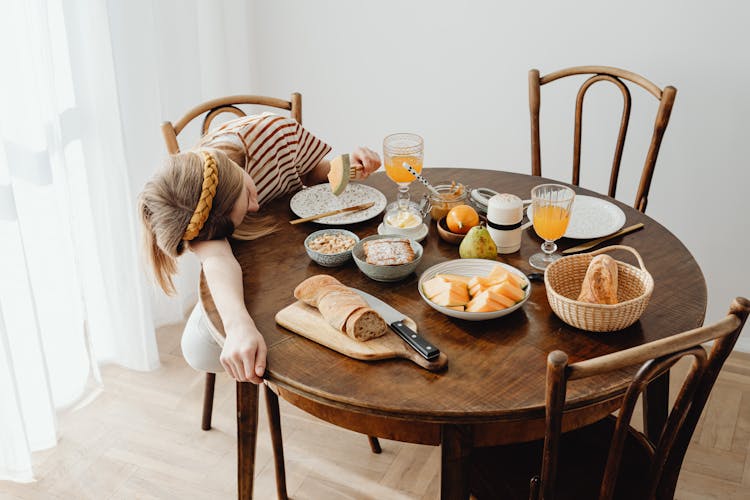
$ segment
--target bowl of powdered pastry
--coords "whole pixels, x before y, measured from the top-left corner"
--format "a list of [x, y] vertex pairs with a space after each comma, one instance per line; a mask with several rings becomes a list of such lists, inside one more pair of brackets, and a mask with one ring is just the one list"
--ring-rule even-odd
[[391, 235], [375, 235], [363, 239], [354, 246], [352, 254], [356, 264], [363, 273], [373, 280], [384, 282], [390, 282], [402, 280], [414, 272], [423, 255], [423, 247], [415, 240], [395, 237]]

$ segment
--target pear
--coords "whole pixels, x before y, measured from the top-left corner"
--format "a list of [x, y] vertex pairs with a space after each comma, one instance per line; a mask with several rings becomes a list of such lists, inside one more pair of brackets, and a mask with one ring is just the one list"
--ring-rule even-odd
[[459, 247], [459, 254], [461, 258], [472, 258], [495, 259], [497, 256], [497, 248], [489, 232], [486, 227], [482, 225], [478, 225], [471, 228], [462, 241]]

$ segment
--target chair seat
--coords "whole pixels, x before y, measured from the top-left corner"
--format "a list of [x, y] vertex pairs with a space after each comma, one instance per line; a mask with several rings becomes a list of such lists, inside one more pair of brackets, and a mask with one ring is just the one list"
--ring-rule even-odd
[[[613, 416], [591, 425], [562, 435], [560, 444], [555, 495], [556, 499], [586, 500], [598, 498], [605, 466], [616, 421]], [[471, 490], [478, 500], [493, 499], [525, 500], [529, 498], [529, 485], [532, 477], [540, 475], [541, 471], [543, 440], [520, 444], [476, 449], [471, 458]], [[646, 498], [643, 490], [648, 476], [652, 453], [650, 445], [632, 428], [627, 437], [618, 478], [615, 499], [627, 499]]]

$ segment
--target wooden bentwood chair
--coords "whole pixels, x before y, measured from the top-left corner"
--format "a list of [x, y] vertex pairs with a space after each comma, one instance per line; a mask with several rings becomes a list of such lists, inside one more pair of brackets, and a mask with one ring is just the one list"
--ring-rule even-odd
[[575, 75], [593, 75], [582, 84], [577, 95], [575, 117], [573, 165], [572, 184], [578, 186], [580, 175], [581, 141], [583, 102], [587, 90], [596, 82], [607, 81], [617, 86], [623, 94], [623, 109], [618, 137], [616, 144], [609, 185], [608, 196], [615, 197], [624, 144], [629, 122], [631, 102], [630, 90], [622, 81], [626, 80], [643, 88], [659, 100], [659, 104], [650, 145], [643, 168], [633, 208], [645, 213], [649, 191], [659, 150], [663, 136], [669, 121], [677, 90], [671, 86], [667, 86], [662, 89], [640, 75], [618, 68], [602, 66], [581, 66], [560, 70], [541, 77], [537, 69], [529, 70], [529, 97], [531, 134], [532, 175], [541, 176], [541, 162], [539, 124], [540, 100], [540, 87], [559, 79]]
[[[191, 121], [205, 114], [200, 129], [201, 136], [208, 132], [214, 119], [224, 113], [230, 113], [239, 117], [246, 116], [246, 112], [239, 108], [240, 105], [256, 105], [270, 107], [289, 111], [290, 117], [302, 124], [301, 94], [292, 92], [290, 101], [265, 96], [237, 95], [214, 99], [203, 103], [191, 109], [175, 123], [168, 121], [162, 123], [161, 128], [168, 152], [172, 154], [180, 153], [180, 149], [177, 137]], [[280, 499], [287, 499], [278, 395], [271, 383], [264, 383], [269, 424], [273, 447], [277, 481], [277, 492]], [[215, 373], [206, 373], [201, 429], [210, 431], [212, 415], [215, 381]], [[368, 436], [370, 446], [373, 453], [381, 453], [381, 448], [377, 437]], [[203, 307], [199, 303], [197, 307]]]
[[[669, 499], [673, 498], [682, 462], [699, 418], [723, 364], [732, 350], [750, 311], [750, 300], [738, 298], [731, 304], [728, 316], [717, 323], [622, 351], [569, 365], [567, 355], [560, 351], [550, 352], [547, 363], [545, 439], [540, 441], [477, 450], [472, 457], [471, 486], [477, 499], [590, 499]], [[640, 364], [644, 362], [629, 384], [617, 417], [611, 416], [599, 422], [571, 432], [561, 433], [567, 425], [566, 412], [566, 383]], [[658, 440], [653, 442], [629, 425], [638, 398], [648, 383], [670, 368], [680, 359], [689, 355], [693, 362]], [[709, 355], [701, 344], [715, 339]]]

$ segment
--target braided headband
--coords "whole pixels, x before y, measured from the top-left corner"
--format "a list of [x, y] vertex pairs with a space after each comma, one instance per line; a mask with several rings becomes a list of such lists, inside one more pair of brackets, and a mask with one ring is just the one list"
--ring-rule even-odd
[[216, 162], [211, 154], [204, 151], [203, 154], [204, 158], [203, 179], [201, 194], [194, 212], [191, 218], [183, 237], [183, 240], [188, 241], [192, 240], [199, 234], [209, 215], [218, 184], [218, 170]]

